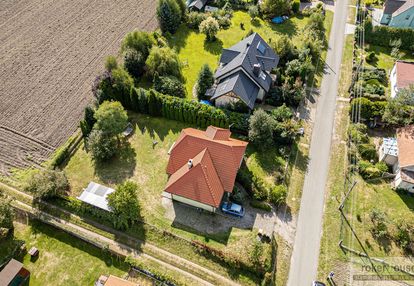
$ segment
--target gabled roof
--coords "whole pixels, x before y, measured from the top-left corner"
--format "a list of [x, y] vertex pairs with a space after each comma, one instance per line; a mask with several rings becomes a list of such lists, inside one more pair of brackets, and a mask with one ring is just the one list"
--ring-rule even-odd
[[[230, 138], [230, 130], [209, 126], [206, 131], [190, 128], [183, 129], [179, 137], [171, 150], [170, 157], [167, 167], [167, 173], [171, 175], [167, 184], [166, 191], [175, 194], [179, 195], [207, 204], [217, 207], [220, 202], [224, 192], [232, 192], [237, 172], [244, 154], [248, 142], [246, 142]], [[191, 158], [193, 162], [193, 167], [188, 169], [188, 162]]]
[[391, 14], [393, 18], [394, 17], [397, 16], [402, 13], [411, 8], [414, 7], [414, 0], [405, 0], [401, 1], [397, 0], [387, 0], [384, 5], [384, 14]]
[[240, 72], [235, 73], [224, 79], [216, 86], [215, 92], [211, 98], [213, 100], [218, 98], [230, 92], [234, 92], [250, 109], [253, 109], [259, 92], [259, 87], [247, 77], [243, 71], [238, 71]]
[[400, 90], [402, 88], [406, 88], [410, 85], [414, 84], [414, 62], [398, 61], [396, 63], [397, 82], [397, 86]]
[[191, 2], [188, 6], [188, 8], [197, 8], [198, 10], [202, 10], [208, 1], [209, 0], [195, 0]]
[[[268, 91], [272, 81], [270, 77], [267, 73], [271, 71], [275, 67], [276, 67], [279, 61], [279, 57], [261, 37], [258, 33], [254, 33], [247, 37], [230, 48], [223, 50], [220, 60], [220, 65], [215, 74], [216, 79], [220, 80], [239, 70], [241, 68], [250, 76], [249, 80], [253, 79], [254, 83], [261, 87], [266, 91]], [[266, 74], [259, 76], [254, 74], [253, 69], [255, 64], [260, 64], [261, 70]]]
[[207, 148], [206, 148], [196, 155], [192, 160], [192, 166], [190, 167], [188, 163], [184, 165], [174, 173], [171, 176], [164, 191], [181, 196], [206, 204], [216, 207], [220, 205], [224, 190]]
[[23, 264], [20, 262], [12, 258], [0, 273], [0, 285], [9, 285], [20, 271], [23, 267]]
[[402, 168], [410, 166], [414, 166], [414, 125], [410, 125], [402, 128], [398, 128], [397, 131], [398, 153], [398, 159], [400, 168]]

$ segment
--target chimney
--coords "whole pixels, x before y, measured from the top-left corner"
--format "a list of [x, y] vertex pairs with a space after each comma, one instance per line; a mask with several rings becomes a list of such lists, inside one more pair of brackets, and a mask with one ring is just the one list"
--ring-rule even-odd
[[253, 69], [253, 73], [255, 76], [259, 76], [261, 69], [261, 67], [260, 63], [256, 63], [258, 64], [254, 64]]
[[189, 159], [188, 163], [188, 167], [190, 170], [193, 166], [193, 160], [191, 159]]

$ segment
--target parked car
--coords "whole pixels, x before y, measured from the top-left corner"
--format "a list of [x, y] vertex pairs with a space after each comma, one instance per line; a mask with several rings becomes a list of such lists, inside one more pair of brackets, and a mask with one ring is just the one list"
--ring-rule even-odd
[[242, 218], [244, 216], [245, 212], [244, 208], [240, 205], [232, 202], [224, 202], [222, 206], [222, 211], [225, 213], [238, 217]]
[[312, 284], [312, 286], [326, 286], [326, 284], [318, 281], [313, 281]]

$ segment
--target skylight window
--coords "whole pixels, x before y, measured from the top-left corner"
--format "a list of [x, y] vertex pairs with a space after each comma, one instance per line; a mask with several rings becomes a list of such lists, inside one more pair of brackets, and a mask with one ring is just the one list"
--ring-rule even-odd
[[262, 80], [266, 80], [266, 75], [262, 70], [259, 75], [259, 76]]
[[262, 43], [263, 42], [259, 42], [257, 46], [257, 50], [262, 54], [265, 54], [266, 48]]

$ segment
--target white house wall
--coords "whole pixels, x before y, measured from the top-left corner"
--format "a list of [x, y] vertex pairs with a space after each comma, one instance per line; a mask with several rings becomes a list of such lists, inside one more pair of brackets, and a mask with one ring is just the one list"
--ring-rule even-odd
[[390, 77], [391, 93], [391, 98], [394, 98], [398, 92], [397, 81], [397, 66], [395, 63], [394, 66], [392, 70], [391, 71]]
[[215, 212], [216, 207], [211, 206], [195, 201], [178, 195], [172, 194], [172, 199], [189, 205], [206, 210], [211, 212]]

